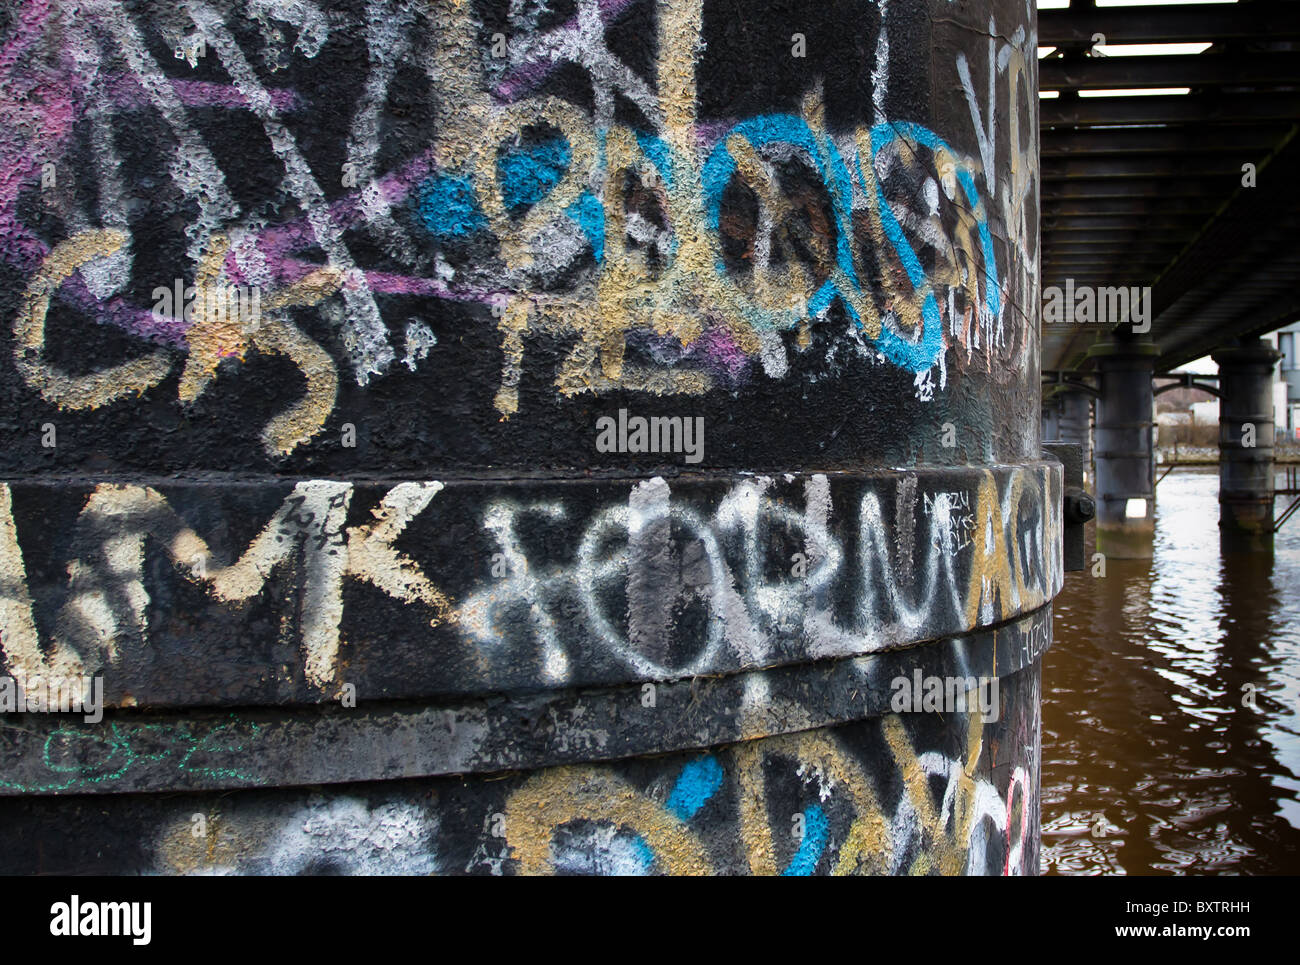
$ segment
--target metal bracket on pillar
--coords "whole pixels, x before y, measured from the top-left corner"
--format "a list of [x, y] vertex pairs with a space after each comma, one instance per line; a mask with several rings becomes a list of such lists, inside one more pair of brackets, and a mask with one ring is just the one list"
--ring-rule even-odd
[[1076, 371], [1066, 372], [1055, 370], [1042, 370], [1040, 374], [1044, 401], [1060, 395], [1079, 392], [1098, 397], [1099, 393], [1097, 386], [1088, 379], [1095, 379], [1095, 375]]
[[1218, 381], [1218, 374], [1184, 373], [1155, 375], [1155, 378], [1174, 380], [1154, 388], [1154, 396], [1178, 389], [1196, 389], [1221, 399], [1221, 393], [1218, 387], [1209, 383]]

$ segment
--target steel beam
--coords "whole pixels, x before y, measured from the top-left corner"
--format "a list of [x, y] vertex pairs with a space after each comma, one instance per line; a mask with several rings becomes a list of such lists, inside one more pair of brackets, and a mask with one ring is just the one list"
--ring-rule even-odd
[[1076, 59], [1048, 58], [1039, 62], [1040, 89], [1046, 90], [1115, 89], [1191, 87], [1196, 88], [1231, 86], [1294, 84], [1300, 76], [1300, 55], [1293, 53], [1255, 53], [1247, 55], [1214, 54], [1093, 57]]
[[1040, 9], [1038, 13], [1038, 41], [1041, 45], [1090, 49], [1097, 33], [1104, 35], [1108, 44], [1212, 41], [1218, 43], [1236, 40], [1279, 40], [1300, 37], [1300, 11], [1293, 2], [1257, 2], [1217, 5], [1190, 4], [1162, 6], [1114, 8], [1081, 7], [1077, 4], [1067, 9]]
[[1259, 121], [1294, 121], [1300, 114], [1300, 94], [1289, 92], [1216, 93], [1091, 98], [1064, 97], [1043, 100], [1040, 105], [1040, 123], [1042, 128], [1077, 128], [1085, 126], [1135, 124], [1200, 124], [1207, 134], [1212, 126], [1252, 125]]
[[1194, 125], [1182, 125], [1177, 127], [1111, 128], [1086, 127], [1075, 129], [1055, 128], [1044, 131], [1041, 142], [1042, 157], [1084, 157], [1094, 155], [1165, 155], [1194, 156], [1210, 154], [1239, 154], [1244, 150], [1262, 150], [1275, 146], [1288, 129], [1285, 125], [1242, 125], [1233, 128], [1231, 137], [1209, 137]]

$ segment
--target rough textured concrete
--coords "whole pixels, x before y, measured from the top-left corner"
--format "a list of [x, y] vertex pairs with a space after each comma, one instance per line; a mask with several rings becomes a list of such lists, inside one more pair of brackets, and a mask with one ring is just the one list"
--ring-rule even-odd
[[447, 778], [212, 795], [178, 794], [109, 799], [98, 797], [21, 798], [5, 803], [5, 868], [47, 872], [253, 874], [749, 873], [789, 875], [867, 873], [1032, 874], [1038, 866], [1039, 681], [1036, 664], [1003, 680], [1000, 721], [985, 723], [980, 714], [962, 715], [958, 725], [935, 714], [883, 715], [832, 728], [799, 731], [692, 753], [512, 773], [497, 779]]
[[[4, 373], [5, 469], [75, 472], [223, 470], [335, 475], [588, 470], [616, 473], [681, 472], [682, 460], [595, 452], [594, 422], [624, 406], [643, 416], [703, 415], [708, 433], [704, 467], [764, 470], [1035, 459], [1033, 278], [1036, 235], [1034, 60], [1023, 3], [998, 4], [991, 62], [988, 5], [891, 4], [839, 4], [563, 3], [509, 15], [505, 3], [303, 3], [29, 3], [17, 8], [8, 29], [1, 248], [13, 363]], [[203, 296], [224, 286], [260, 288], [259, 320], [220, 321]], [[187, 314], [164, 295], [178, 280], [196, 289]], [[41, 425], [58, 425], [59, 445], [42, 447]], [[941, 445], [943, 423], [959, 426], [955, 445]]]
[[[1039, 460], [1037, 100], [1033, 6], [1023, 2], [738, 3], [569, 0], [536, 4], [387, 0], [187, 0], [181, 3], [32, 0], [0, 15], [0, 624], [3, 663], [11, 676], [102, 676], [109, 711], [101, 724], [28, 713], [4, 741], [1, 819], [15, 841], [68, 820], [94, 838], [103, 870], [1037, 871], [1037, 665], [1060, 580], [1060, 465]], [[890, 712], [885, 678], [918, 670], [1004, 679], [1002, 716]], [[193, 811], [215, 816], [201, 857], [145, 827], [183, 829]], [[66, 858], [11, 847], [4, 870], [55, 870]], [[192, 801], [119, 791], [195, 793]]]
[[[1033, 669], [1051, 639], [1050, 611], [1045, 608], [994, 629], [871, 656], [822, 660], [739, 674], [630, 685], [416, 702], [362, 701], [355, 707], [117, 713], [106, 727], [52, 715], [29, 714], [0, 734], [0, 748], [9, 764], [0, 783], [0, 794], [109, 794], [165, 787], [181, 790], [253, 787], [499, 771], [532, 766], [591, 761], [699, 747], [840, 724], [867, 716], [891, 715], [899, 678], [1003, 678]], [[994, 702], [990, 719], [1018, 706]]]
[[923, 470], [905, 472], [628, 482], [438, 483], [265, 482], [0, 485], [0, 564], [14, 589], [5, 604], [5, 651], [9, 669], [27, 674], [103, 675], [109, 705], [130, 707], [299, 703], [339, 699], [346, 684], [364, 699], [516, 692], [722, 673], [871, 652], [996, 624], [1044, 605], [1059, 590], [1062, 481], [1058, 464], [1044, 461], [1015, 468]]

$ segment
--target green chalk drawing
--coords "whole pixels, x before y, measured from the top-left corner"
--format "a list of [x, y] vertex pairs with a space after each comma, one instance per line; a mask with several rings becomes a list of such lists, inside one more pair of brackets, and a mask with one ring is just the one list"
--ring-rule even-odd
[[191, 760], [196, 754], [240, 755], [261, 730], [257, 724], [247, 724], [248, 732], [242, 735], [235, 729], [239, 723], [232, 714], [231, 721], [199, 734], [192, 732], [202, 725], [190, 724], [125, 724], [110, 722], [104, 732], [67, 725], [55, 729], [45, 739], [41, 759], [50, 772], [64, 777], [45, 783], [25, 783], [0, 778], [0, 787], [31, 793], [77, 790], [111, 783], [123, 778], [133, 767], [168, 762], [179, 772], [197, 777], [202, 781], [231, 781], [260, 784], [266, 780], [233, 767], [200, 766]]

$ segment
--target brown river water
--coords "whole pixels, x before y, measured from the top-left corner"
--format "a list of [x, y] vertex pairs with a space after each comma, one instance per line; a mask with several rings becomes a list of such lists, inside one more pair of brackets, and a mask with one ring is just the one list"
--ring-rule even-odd
[[[1155, 559], [1147, 561], [1106, 560], [1105, 578], [1070, 572], [1055, 603], [1055, 641], [1043, 661], [1042, 870], [1044, 874], [1300, 874], [1300, 516], [1288, 521], [1276, 538], [1274, 554], [1227, 555], [1219, 550], [1217, 472], [1179, 468], [1158, 484]], [[1291, 499], [1278, 497], [1278, 515]]]

